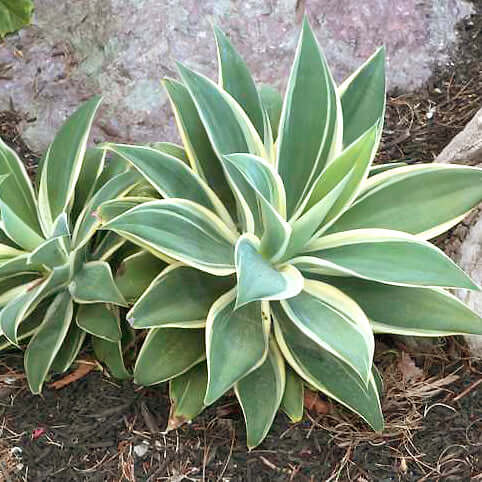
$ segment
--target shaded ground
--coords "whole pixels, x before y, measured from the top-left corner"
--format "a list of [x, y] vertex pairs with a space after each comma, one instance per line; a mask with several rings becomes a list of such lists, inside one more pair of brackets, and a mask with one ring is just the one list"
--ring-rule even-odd
[[60, 391], [46, 389], [42, 398], [30, 394], [25, 387], [21, 373], [21, 359], [17, 355], [6, 359], [15, 370], [8, 369], [0, 395], [0, 434], [4, 450], [0, 454], [5, 480], [52, 481], [81, 481], [234, 480], [238, 481], [279, 480], [341, 480], [370, 481], [470, 480], [482, 471], [477, 458], [481, 443], [482, 398], [476, 386], [480, 373], [454, 340], [429, 355], [412, 355], [420, 368], [411, 365], [411, 359], [392, 348], [394, 340], [386, 339], [377, 358], [386, 378], [385, 410], [387, 426], [383, 437], [369, 432], [358, 420], [335, 405], [329, 415], [320, 416], [308, 412], [303, 422], [291, 426], [285, 416], [279, 415], [270, 434], [260, 448], [247, 454], [242, 417], [234, 399], [228, 397], [187, 426], [164, 436], [159, 429], [166, 426], [169, 405], [166, 389], [137, 389], [129, 383], [118, 384], [100, 373], [93, 373]]
[[[228, 397], [208, 410], [192, 424], [164, 436], [160, 431], [166, 424], [169, 406], [166, 389], [140, 389], [129, 383], [118, 383], [99, 371], [94, 371], [84, 378], [58, 391], [46, 387], [42, 397], [32, 396], [25, 387], [20, 354], [0, 355], [0, 481], [74, 481], [241, 480], [246, 481], [285, 480], [422, 481], [467, 481], [481, 479], [482, 412], [481, 379], [482, 367], [468, 357], [464, 347], [456, 338], [437, 345], [419, 345], [415, 351], [397, 339], [385, 337], [378, 342], [377, 360], [386, 378], [384, 406], [388, 427], [382, 436], [371, 433], [355, 418], [335, 404], [328, 415], [307, 414], [303, 422], [291, 426], [285, 416], [279, 415], [269, 435], [260, 448], [249, 453], [245, 450], [245, 433], [241, 415], [234, 399]], [[407, 94], [394, 93], [389, 97], [386, 128], [379, 160], [431, 161], [460, 130], [482, 105], [482, 19], [474, 15], [460, 30], [464, 47], [456, 56], [455, 64], [437, 73], [426, 88]], [[35, 159], [22, 142], [16, 128], [19, 118], [12, 112], [0, 114], [0, 135], [17, 149], [31, 168]], [[437, 241], [448, 250], [454, 239], [463, 235], [459, 229]]]

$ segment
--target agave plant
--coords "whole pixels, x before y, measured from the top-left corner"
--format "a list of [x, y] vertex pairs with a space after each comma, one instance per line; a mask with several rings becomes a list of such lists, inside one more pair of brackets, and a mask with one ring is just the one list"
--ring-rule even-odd
[[380, 49], [338, 87], [309, 25], [305, 20], [283, 101], [272, 88], [257, 89], [243, 60], [220, 30], [215, 28], [220, 66], [218, 84], [180, 64], [181, 81], [164, 80], [184, 146], [162, 152], [151, 148], [107, 143], [105, 148], [131, 163], [165, 199], [146, 202], [136, 199], [107, 202], [99, 209], [104, 227], [168, 262], [126, 316], [134, 328], [150, 328], [136, 363], [134, 377], [138, 384], [151, 385], [169, 380], [172, 403], [169, 429], [191, 419], [234, 387], [246, 421], [248, 447], [253, 448], [264, 439], [280, 407], [294, 422], [302, 417], [304, 385], [317, 389], [360, 415], [375, 431], [384, 428], [380, 403], [381, 381], [373, 364], [374, 332], [432, 336], [460, 333], [482, 333], [481, 319], [445, 289], [450, 288], [478, 289], [474, 282], [428, 240], [457, 224], [482, 198], [482, 169], [435, 164], [371, 166], [381, 137], [385, 102], [384, 50]]
[[[139, 183], [140, 176], [120, 159], [114, 159], [105, 167], [105, 150], [86, 147], [90, 126], [100, 102], [100, 98], [93, 98], [81, 106], [65, 123], [44, 156], [37, 172], [37, 181], [34, 189], [22, 163], [13, 150], [0, 140], [0, 348], [4, 349], [19, 345], [29, 339], [25, 354], [25, 368], [30, 389], [35, 393], [39, 393], [49, 371], [60, 373], [68, 369], [77, 355], [87, 334], [91, 334], [95, 351], [99, 359], [107, 363], [115, 376], [129, 377], [122, 360], [122, 338], [128, 340], [129, 330], [121, 329], [118, 306], [128, 306], [125, 297], [114, 281], [111, 268], [107, 261], [126, 241], [111, 233], [96, 233], [99, 222], [94, 210], [103, 202], [124, 195]], [[118, 277], [127, 294], [132, 288], [129, 283], [130, 272]]]

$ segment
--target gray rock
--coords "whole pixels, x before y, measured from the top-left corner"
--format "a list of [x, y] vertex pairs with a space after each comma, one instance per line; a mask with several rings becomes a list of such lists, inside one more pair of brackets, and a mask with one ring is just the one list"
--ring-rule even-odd
[[465, 127], [443, 150], [437, 158], [437, 162], [462, 164], [469, 165], [482, 165], [482, 108]]
[[104, 94], [105, 102], [94, 129], [95, 138], [139, 142], [177, 139], [167, 100], [158, 80], [165, 76], [175, 76], [175, 59], [183, 61], [202, 72], [214, 77], [216, 69], [215, 47], [210, 27], [213, 21], [228, 32], [252, 69], [257, 80], [283, 87], [288, 75], [303, 14], [306, 10], [338, 81], [352, 71], [382, 43], [387, 46], [389, 86], [409, 89], [422, 84], [430, 76], [432, 63], [445, 63], [456, 39], [455, 23], [471, 13], [471, 6], [463, 0], [344, 0], [203, 0], [63, 0], [36, 0], [36, 11], [33, 25], [8, 38], [0, 48], [0, 110], [12, 105], [31, 119], [23, 127], [23, 136], [34, 150], [41, 151], [48, 145], [61, 122], [84, 99], [95, 93]]
[[[452, 245], [449, 253], [453, 258], [474, 280], [478, 285], [482, 286], [482, 203], [476, 212], [471, 215], [469, 220], [464, 222], [461, 241], [456, 240]], [[450, 162], [482, 167], [482, 108], [466, 126], [448, 145], [437, 158], [437, 162], [446, 163]], [[457, 290], [456, 295], [476, 312], [482, 316], [482, 292], [478, 292], [463, 290]], [[466, 340], [473, 355], [482, 359], [482, 336], [465, 336]]]

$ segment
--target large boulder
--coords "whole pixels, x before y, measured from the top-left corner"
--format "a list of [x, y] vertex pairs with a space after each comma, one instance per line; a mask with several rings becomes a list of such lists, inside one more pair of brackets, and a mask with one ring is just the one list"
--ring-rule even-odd
[[[482, 286], [482, 205], [468, 216], [453, 232], [447, 242], [446, 251], [474, 280], [478, 285]], [[447, 163], [456, 163], [482, 167], [482, 108], [466, 126], [444, 149], [437, 158], [436, 162]], [[475, 311], [482, 316], [482, 291], [457, 290], [456, 295]], [[482, 358], [482, 336], [467, 336], [466, 339], [473, 355]]]
[[0, 47], [0, 110], [13, 107], [27, 116], [22, 135], [31, 147], [39, 152], [46, 147], [62, 120], [84, 99], [95, 93], [104, 94], [105, 102], [94, 131], [96, 137], [139, 142], [176, 138], [167, 99], [158, 81], [164, 76], [175, 76], [175, 59], [185, 61], [191, 66], [214, 77], [216, 69], [215, 47], [211, 32], [211, 23], [216, 23], [229, 33], [251, 67], [257, 80], [283, 86], [293, 57], [301, 20], [306, 9], [338, 81], [352, 71], [382, 43], [387, 47], [389, 86], [409, 89], [422, 84], [430, 76], [432, 64], [446, 62], [456, 37], [454, 24], [471, 13], [471, 6], [462, 0], [323, 0], [127, 0], [35, 0], [36, 9], [33, 25], [8, 38]]

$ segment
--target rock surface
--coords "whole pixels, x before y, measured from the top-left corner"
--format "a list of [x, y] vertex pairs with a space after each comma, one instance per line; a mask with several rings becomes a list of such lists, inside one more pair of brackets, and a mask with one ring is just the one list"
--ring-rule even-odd
[[185, 61], [193, 68], [215, 77], [216, 59], [210, 24], [215, 22], [228, 32], [252, 69], [257, 80], [283, 86], [289, 71], [303, 14], [307, 12], [338, 81], [352, 71], [382, 43], [387, 47], [389, 86], [407, 89], [420, 85], [430, 76], [432, 63], [445, 63], [456, 39], [455, 23], [471, 13], [472, 7], [463, 0], [344, 0], [203, 0], [51, 0], [35, 0], [36, 11], [33, 25], [8, 38], [0, 47], [0, 110], [13, 107], [28, 116], [22, 134], [33, 150], [41, 151], [48, 145], [61, 122], [81, 101], [95, 93], [104, 94], [105, 103], [94, 129], [95, 137], [137, 142], [174, 139], [176, 135], [166, 97], [158, 81], [164, 76], [175, 76], [175, 59]]
[[[454, 231], [455, 242], [451, 244], [450, 255], [472, 278], [478, 285], [482, 287], [482, 206], [472, 214]], [[437, 158], [437, 162], [448, 163], [448, 162], [482, 167], [482, 108], [466, 126], [448, 145]], [[475, 311], [482, 316], [482, 292], [478, 292], [463, 290], [457, 290], [456, 295]], [[473, 355], [482, 358], [482, 336], [467, 336], [466, 339]], [[460, 242], [456, 239], [460, 237]]]

